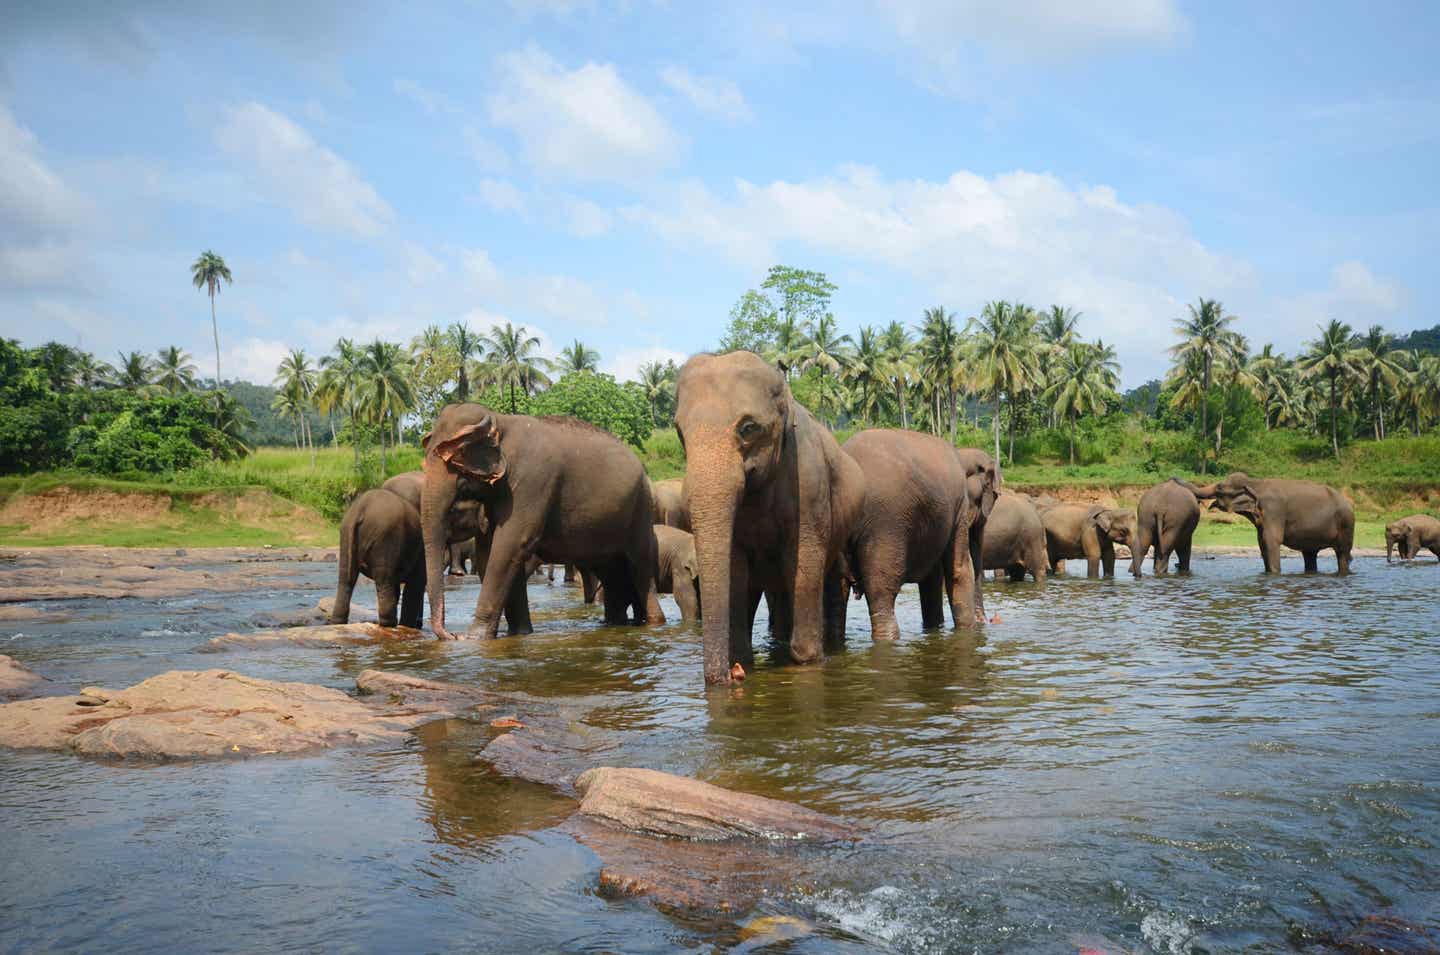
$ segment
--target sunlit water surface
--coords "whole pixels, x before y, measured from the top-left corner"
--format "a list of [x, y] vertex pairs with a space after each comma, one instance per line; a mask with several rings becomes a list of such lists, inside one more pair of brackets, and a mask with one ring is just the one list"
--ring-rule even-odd
[[[1076, 951], [1077, 947], [1164, 952], [1304, 949], [1378, 912], [1440, 931], [1440, 567], [1359, 560], [1355, 576], [1261, 576], [1257, 559], [1198, 560], [1195, 577], [1101, 581], [1059, 577], [1044, 585], [987, 583], [987, 605], [1001, 620], [974, 633], [921, 632], [914, 588], [900, 595], [901, 641], [872, 646], [863, 603], [851, 604], [848, 651], [810, 669], [763, 661], [741, 689], [702, 690], [698, 632], [683, 627], [607, 630], [571, 587], [531, 583], [537, 633], [520, 639], [321, 650], [284, 647], [201, 654], [194, 648], [216, 634], [248, 628], [257, 613], [309, 605], [333, 589], [333, 565], [295, 564], [313, 591], [54, 603], [62, 621], [2, 625], [0, 649], [56, 680], [121, 687], [167, 669], [226, 667], [254, 675], [347, 687], [372, 666], [577, 702], [623, 742], [607, 763], [652, 767], [791, 800], [866, 824], [861, 845], [830, 851], [822, 880], [768, 898], [758, 911], [719, 921], [666, 914], [644, 900], [609, 900], [596, 894], [597, 857], [553, 827], [574, 804], [544, 788], [499, 777], [471, 758], [494, 730], [456, 721], [425, 727], [403, 746], [302, 757], [144, 767], [0, 750], [0, 949], [625, 951], [728, 948], [739, 940], [735, 925], [756, 914], [799, 915], [816, 928], [785, 951]], [[450, 590], [451, 625], [464, 626], [477, 588]]]

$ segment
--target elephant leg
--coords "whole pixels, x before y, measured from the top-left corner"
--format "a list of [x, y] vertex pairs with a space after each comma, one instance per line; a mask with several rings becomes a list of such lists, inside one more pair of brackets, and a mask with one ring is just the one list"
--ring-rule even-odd
[[676, 580], [673, 589], [673, 595], [680, 610], [682, 621], [692, 623], [700, 620], [698, 588], [693, 580], [682, 577]]
[[593, 571], [587, 569], [579, 569], [578, 574], [579, 580], [582, 586], [582, 592], [583, 602], [588, 605], [596, 602], [599, 580]]
[[581, 581], [577, 574], [577, 567], [572, 563], [565, 563], [562, 578], [562, 582], [566, 584], [573, 584]]
[[977, 612], [976, 599], [978, 583], [975, 567], [971, 562], [966, 530], [962, 524], [950, 548], [942, 559], [947, 570], [946, 581], [951, 613], [952, 626], [956, 628], [969, 628], [974, 626]]
[[1337, 572], [1339, 576], [1345, 576], [1350, 574], [1351, 548], [1342, 544], [1337, 546], [1335, 550], [1337, 561]]
[[[923, 629], [929, 630], [942, 627], [944, 619], [944, 585], [942, 569], [937, 567], [918, 582]], [[890, 592], [890, 607], [892, 621], [895, 592]], [[874, 619], [872, 610], [872, 631], [874, 626]], [[867, 588], [867, 599], [870, 592]]]
[[397, 622], [397, 607], [399, 600], [400, 585], [398, 580], [393, 574], [385, 573], [379, 573], [375, 579], [375, 584], [377, 599], [377, 607], [380, 625], [384, 627], [394, 627]]
[[1257, 533], [1266, 574], [1281, 574], [1281, 535], [1280, 531], [1270, 532], [1263, 528], [1259, 528]]
[[1308, 574], [1318, 573], [1318, 550], [1304, 550], [1302, 554], [1304, 562], [1304, 572]]
[[1175, 551], [1177, 558], [1179, 573], [1187, 575], [1191, 572], [1191, 560], [1192, 538], [1191, 534], [1178, 534], [1175, 544]]
[[630, 573], [629, 583], [637, 603], [634, 608], [636, 624], [664, 624], [667, 620], [658, 599], [658, 590], [654, 575], [650, 568], [650, 562], [644, 561], [626, 562]]
[[507, 635], [514, 636], [533, 633], [533, 626], [531, 620], [526, 579], [517, 575], [517, 579], [513, 581], [505, 603], [504, 612], [507, 628]]
[[[897, 640], [900, 635], [894, 609], [896, 594], [887, 586], [867, 586], [865, 594], [870, 621], [872, 641]], [[937, 584], [934, 603], [939, 604]]]
[[837, 567], [831, 570], [826, 576], [822, 598], [824, 617], [824, 648], [828, 653], [837, 651], [844, 647], [847, 618], [847, 605], [850, 594], [848, 585]]
[[[1035, 583], [1043, 583], [1046, 577], [1045, 549], [1043, 540], [1037, 543], [1030, 558], [1030, 571]], [[1020, 579], [1023, 580], [1023, 572]]]
[[1100, 573], [1101, 557], [1101, 545], [1093, 530], [1087, 530], [1083, 536], [1082, 545], [1087, 566], [1087, 579], [1097, 579]]
[[[1008, 578], [1011, 583], [1023, 582], [1026, 572], [1025, 566], [1021, 564], [1013, 564], [1008, 569]], [[1044, 572], [1043, 565], [1037, 571], [1039, 574]]]
[[[484, 564], [481, 592], [477, 600], [474, 618], [474, 629], [479, 636], [489, 638], [497, 637], [500, 615], [509, 608], [514, 598], [512, 591], [518, 577], [523, 591], [525, 579], [522, 573], [528, 559], [523, 545], [526, 540], [533, 539], [534, 535], [516, 527], [516, 522], [512, 521], [493, 531], [486, 553], [482, 554], [477, 543], [477, 559]], [[510, 620], [508, 625], [513, 629], [516, 625], [516, 621]], [[528, 602], [525, 617], [528, 617]]]
[[1101, 542], [1100, 549], [1101, 565], [1105, 579], [1114, 577], [1114, 567], [1116, 558], [1113, 545], [1107, 538]]
[[[969, 526], [966, 531], [969, 550], [969, 562], [974, 583], [974, 607], [976, 619], [983, 619], [985, 615], [983, 592], [983, 540], [984, 522]], [[965, 546], [963, 542], [957, 543], [957, 547]]]
[[792, 593], [793, 615], [790, 631], [790, 657], [794, 663], [817, 663], [823, 658], [824, 612], [823, 595], [827, 570], [826, 549], [815, 534], [802, 534], [797, 549]]
[[[767, 608], [767, 631], [773, 640], [788, 641], [793, 632], [794, 606], [792, 595], [774, 588], [762, 591]], [[753, 631], [754, 620], [758, 606], [758, 601], [750, 612], [751, 627]]]
[[[1143, 576], [1143, 563], [1153, 544], [1156, 546], [1156, 560], [1158, 564], [1159, 552], [1158, 542], [1153, 540], [1153, 530], [1143, 521], [1137, 528], [1136, 534], [1131, 547], [1132, 552], [1131, 569], [1132, 576], [1138, 579]], [[1154, 572], [1159, 573], [1158, 569]]]
[[404, 626], [419, 629], [421, 625], [426, 579], [424, 566], [422, 561], [417, 570], [411, 574], [405, 583], [401, 603], [400, 624]]

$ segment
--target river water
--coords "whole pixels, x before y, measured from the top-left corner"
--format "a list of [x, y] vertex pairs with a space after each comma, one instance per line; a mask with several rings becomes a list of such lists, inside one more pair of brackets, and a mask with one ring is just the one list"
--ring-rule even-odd
[[[872, 646], [863, 602], [851, 604], [848, 651], [813, 669], [762, 662], [739, 689], [703, 690], [698, 632], [685, 627], [607, 630], [571, 587], [531, 582], [537, 634], [492, 642], [418, 643], [325, 650], [286, 647], [197, 653], [206, 638], [247, 627], [257, 613], [301, 607], [333, 590], [333, 565], [295, 564], [314, 590], [50, 604], [65, 619], [0, 625], [0, 649], [56, 680], [121, 687], [167, 669], [226, 667], [253, 675], [346, 687], [372, 666], [585, 704], [589, 721], [622, 739], [607, 764], [649, 766], [800, 803], [865, 824], [868, 837], [823, 859], [822, 878], [770, 895], [756, 910], [722, 920], [666, 913], [643, 899], [609, 900], [596, 893], [597, 857], [555, 829], [574, 803], [542, 787], [500, 777], [471, 757], [495, 731], [456, 720], [424, 727], [404, 745], [296, 758], [142, 766], [0, 750], [0, 951], [40, 950], [649, 951], [750, 949], [736, 926], [758, 915], [797, 916], [814, 930], [774, 951], [1320, 951], [1371, 915], [1402, 919], [1440, 936], [1440, 567], [1358, 559], [1353, 577], [1303, 576], [1294, 561], [1278, 579], [1260, 575], [1258, 559], [1198, 559], [1194, 577], [987, 583], [987, 608], [1001, 620], [973, 633], [921, 632], [913, 587], [899, 597], [900, 642]], [[472, 585], [450, 591], [451, 626], [463, 625], [476, 595]]]

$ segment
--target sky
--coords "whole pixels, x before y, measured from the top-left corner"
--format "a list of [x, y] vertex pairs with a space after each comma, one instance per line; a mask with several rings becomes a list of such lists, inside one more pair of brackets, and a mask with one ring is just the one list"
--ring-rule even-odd
[[1293, 352], [1328, 318], [1404, 331], [1436, 324], [1440, 235], [1440, 69], [1434, 64], [1440, 5], [1431, 3], [929, 0], [824, 3], [538, 0], [480, 3], [258, 0], [214, 9], [170, 0], [55, 0], [12, 7], [0, 37], [0, 336], [73, 343], [112, 360], [117, 351], [182, 345], [205, 373], [214, 366], [208, 299], [189, 284], [188, 265], [206, 248], [225, 256], [236, 281], [219, 294], [222, 374], [268, 384], [289, 347], [322, 355], [341, 336], [407, 341], [426, 325], [467, 321], [480, 332], [505, 319], [533, 330], [551, 355], [577, 336], [602, 354], [602, 369], [627, 378], [645, 360], [683, 358], [717, 343], [733, 303], [775, 263], [825, 271], [838, 287], [832, 306], [842, 330], [918, 320], [926, 307], [945, 306], [963, 320], [997, 297], [1079, 309], [1081, 334], [1116, 345], [1127, 387], [1164, 374], [1175, 321], [1197, 297], [1219, 298], [1251, 341]]

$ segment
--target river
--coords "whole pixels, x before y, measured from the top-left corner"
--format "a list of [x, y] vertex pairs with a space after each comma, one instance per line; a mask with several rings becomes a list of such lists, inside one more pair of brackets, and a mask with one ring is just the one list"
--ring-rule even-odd
[[[574, 803], [542, 787], [501, 777], [472, 758], [494, 730], [454, 720], [423, 728], [403, 745], [306, 757], [154, 766], [84, 761], [68, 755], [0, 751], [0, 950], [623, 951], [746, 949], [738, 926], [759, 914], [797, 916], [813, 928], [782, 951], [1319, 951], [1371, 915], [1398, 918], [1440, 935], [1440, 567], [1359, 559], [1353, 577], [1260, 574], [1258, 558], [1198, 559], [1193, 578], [1054, 578], [1042, 586], [987, 582], [987, 609], [1001, 619], [973, 633], [921, 632], [913, 586], [899, 597], [900, 642], [873, 646], [862, 601], [851, 604], [848, 649], [817, 668], [782, 667], [765, 653], [743, 686], [706, 692], [701, 685], [699, 633], [677, 623], [654, 629], [605, 629], [574, 588], [531, 582], [536, 634], [487, 642], [413, 643], [325, 650], [286, 647], [199, 653], [206, 639], [333, 592], [333, 564], [295, 564], [312, 590], [48, 604], [64, 618], [0, 625], [0, 649], [55, 680], [122, 687], [167, 669], [231, 668], [252, 675], [348, 687], [372, 666], [573, 702], [622, 742], [605, 762], [663, 769], [839, 814], [868, 828], [860, 844], [828, 851], [820, 875], [731, 918], [694, 917], [596, 893], [596, 856], [554, 827]], [[471, 584], [450, 592], [451, 626], [463, 626], [476, 595]]]

